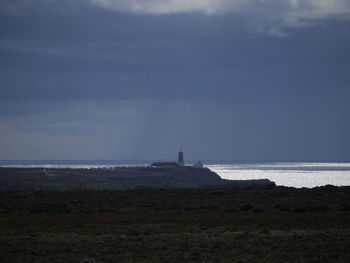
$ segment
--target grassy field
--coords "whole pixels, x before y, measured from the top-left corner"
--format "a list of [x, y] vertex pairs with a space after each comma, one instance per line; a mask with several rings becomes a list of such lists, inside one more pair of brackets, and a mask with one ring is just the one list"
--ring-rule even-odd
[[267, 187], [220, 189], [98, 191], [44, 192], [0, 192], [0, 254], [1, 262], [183, 262], [350, 262], [350, 187], [334, 187], [328, 186], [314, 189], [298, 189], [279, 187]]

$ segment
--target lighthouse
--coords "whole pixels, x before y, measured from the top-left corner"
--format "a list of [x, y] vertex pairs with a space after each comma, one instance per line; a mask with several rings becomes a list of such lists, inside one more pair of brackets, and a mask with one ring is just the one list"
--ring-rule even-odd
[[182, 151], [181, 150], [178, 154], [178, 161], [176, 162], [153, 162], [151, 165], [151, 166], [156, 167], [172, 167], [185, 166], [184, 161], [184, 155]]
[[178, 154], [178, 160], [177, 164], [180, 166], [184, 166], [184, 156], [182, 151], [181, 150]]

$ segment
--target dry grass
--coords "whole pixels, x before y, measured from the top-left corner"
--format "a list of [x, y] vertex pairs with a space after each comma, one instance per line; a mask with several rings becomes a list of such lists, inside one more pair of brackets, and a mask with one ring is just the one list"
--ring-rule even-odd
[[348, 208], [350, 200], [350, 188], [325, 187], [311, 190], [274, 187], [260, 187], [245, 189], [141, 190], [123, 191], [28, 192], [0, 192], [0, 262], [78, 262], [82, 263], [105, 262], [350, 262], [350, 212]]

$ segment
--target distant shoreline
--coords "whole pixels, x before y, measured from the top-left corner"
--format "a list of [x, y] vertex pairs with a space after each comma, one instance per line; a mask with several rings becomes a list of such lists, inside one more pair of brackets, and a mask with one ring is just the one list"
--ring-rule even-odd
[[[328, 185], [343, 186], [350, 186], [350, 163], [333, 163], [329, 162], [315, 163], [309, 163], [305, 162], [301, 163], [287, 162], [265, 163], [249, 163], [213, 164], [204, 162], [204, 166], [209, 168], [217, 174], [223, 179], [230, 180], [252, 180], [269, 179], [277, 184], [275, 185], [299, 188], [305, 187], [310, 188]], [[46, 161], [28, 161], [24, 164], [23, 161], [11, 161], [13, 162], [0, 161], [0, 167], [31, 168], [42, 168], [49, 169], [56, 168], [58, 169], [69, 168], [73, 169], [94, 168], [127, 167], [144, 166], [148, 166], [151, 162], [144, 161], [140, 162], [134, 161], [123, 162], [119, 161], [98, 161], [100, 162], [84, 160], [86, 161], [50, 161], [50, 164]]]
[[142, 189], [181, 188], [212, 188], [245, 187], [257, 185], [276, 185], [267, 179], [253, 180], [226, 180], [222, 178], [214, 172], [207, 168], [196, 168], [189, 166], [174, 166], [164, 167], [138, 166], [136, 167], [122, 167], [108, 168], [86, 169], [54, 168], [0, 168], [0, 191], [15, 190], [74, 190], [78, 189], [105, 190]]

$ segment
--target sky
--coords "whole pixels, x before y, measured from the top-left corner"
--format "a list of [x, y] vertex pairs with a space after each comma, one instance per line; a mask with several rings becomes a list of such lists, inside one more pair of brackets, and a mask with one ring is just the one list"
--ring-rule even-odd
[[183, 149], [186, 160], [251, 162], [300, 161], [350, 161], [350, 0], [0, 0], [0, 160], [175, 160], [178, 150]]

